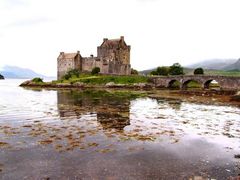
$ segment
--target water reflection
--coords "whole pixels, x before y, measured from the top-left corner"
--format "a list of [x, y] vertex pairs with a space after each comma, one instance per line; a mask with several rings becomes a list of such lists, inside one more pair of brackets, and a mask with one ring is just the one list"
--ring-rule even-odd
[[234, 107], [197, 104], [162, 98], [158, 99], [132, 96], [129, 92], [115, 91], [91, 91], [51, 90], [33, 91], [10, 86], [4, 86], [0, 86], [0, 175], [0, 179], [82, 179], [119, 179], [127, 177], [129, 179], [188, 179], [195, 176], [201, 176], [207, 178], [226, 179], [230, 176], [237, 176], [240, 168], [236, 163], [240, 148], [239, 114], [240, 110]]
[[130, 99], [116, 96], [112, 92], [104, 91], [58, 91], [57, 94], [58, 109], [60, 117], [64, 117], [63, 118], [75, 116], [79, 118], [83, 115], [91, 113], [96, 115], [97, 121], [101, 124], [104, 129], [112, 128], [118, 130], [123, 130], [125, 126], [130, 125]]
[[180, 110], [182, 102], [181, 100], [175, 100], [162, 98], [161, 99], [157, 99], [157, 103], [158, 103], [160, 107], [164, 104], [167, 103], [169, 107], [170, 108], [171, 108], [175, 110]]

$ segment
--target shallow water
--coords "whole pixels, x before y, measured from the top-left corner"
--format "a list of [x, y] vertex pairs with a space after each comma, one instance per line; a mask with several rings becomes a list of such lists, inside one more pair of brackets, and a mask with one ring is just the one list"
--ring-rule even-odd
[[16, 86], [24, 80], [5, 80], [0, 82], [0, 179], [91, 179], [188, 179], [198, 176], [219, 179], [225, 179], [231, 176], [237, 176], [240, 172], [240, 160], [233, 156], [240, 154], [240, 109], [236, 107], [198, 104], [160, 98], [156, 99], [144, 97], [138, 98], [126, 96], [120, 91], [110, 91], [50, 90], [26, 89]]

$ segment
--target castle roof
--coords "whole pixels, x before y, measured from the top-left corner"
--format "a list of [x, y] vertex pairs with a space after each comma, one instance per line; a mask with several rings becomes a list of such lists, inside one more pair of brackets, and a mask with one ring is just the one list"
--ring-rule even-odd
[[103, 42], [100, 47], [113, 48], [124, 47], [128, 46], [127, 45], [124, 40], [124, 37], [122, 36], [118, 39], [110, 39], [104, 38]]
[[75, 58], [78, 54], [81, 54], [79, 52], [75, 53], [68, 53], [60, 52], [59, 58], [60, 57], [63, 59], [71, 59]]

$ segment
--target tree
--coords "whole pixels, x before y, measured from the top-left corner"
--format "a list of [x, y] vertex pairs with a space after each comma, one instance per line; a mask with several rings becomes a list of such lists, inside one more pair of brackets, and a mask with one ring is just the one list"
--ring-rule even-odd
[[163, 67], [158, 67], [156, 71], [158, 75], [160, 75], [167, 76], [169, 73], [169, 68], [167, 67], [161, 66]]
[[195, 75], [200, 74], [204, 74], [204, 72], [203, 68], [196, 68], [194, 71], [194, 73]]
[[0, 79], [4, 79], [4, 76], [0, 74]]
[[157, 71], [153, 71], [149, 74], [152, 75], [158, 75]]
[[174, 63], [173, 65], [169, 67], [169, 74], [172, 75], [183, 75], [184, 74], [183, 69], [183, 67], [178, 63]]
[[138, 71], [132, 68], [131, 69], [131, 74], [138, 75]]
[[92, 70], [91, 74], [93, 75], [97, 75], [100, 71], [100, 68], [98, 67], [94, 67]]

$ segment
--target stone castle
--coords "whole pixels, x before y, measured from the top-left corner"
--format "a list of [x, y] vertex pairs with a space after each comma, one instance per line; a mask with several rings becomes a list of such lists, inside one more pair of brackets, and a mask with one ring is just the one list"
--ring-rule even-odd
[[103, 74], [127, 75], [131, 74], [130, 55], [130, 51], [131, 47], [128, 45], [126, 43], [123, 36], [121, 36], [120, 39], [109, 39], [105, 38], [103, 39], [103, 43], [98, 47], [97, 48], [97, 58], [92, 55], [89, 57], [82, 57], [79, 51], [75, 53], [68, 53], [60, 52], [60, 54], [57, 59], [58, 73], [57, 75], [59, 80], [60, 79], [71, 69], [77, 69], [81, 71], [79, 72], [91, 72], [94, 67], [99, 67], [100, 69], [100, 73]]

